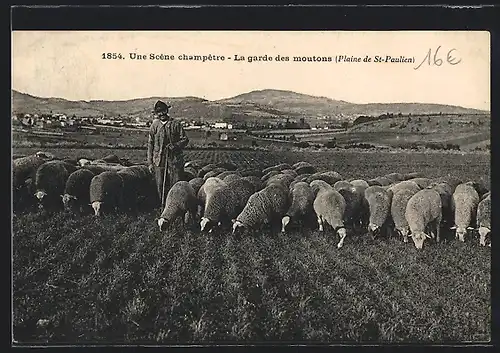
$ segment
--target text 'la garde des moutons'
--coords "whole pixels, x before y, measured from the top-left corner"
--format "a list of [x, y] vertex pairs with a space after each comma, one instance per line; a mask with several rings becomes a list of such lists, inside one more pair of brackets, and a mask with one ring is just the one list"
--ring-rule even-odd
[[210, 54], [206, 55], [182, 54], [176, 54], [154, 53], [142, 54], [133, 52], [125, 56], [120, 53], [102, 53], [102, 59], [126, 59], [138, 61], [142, 60], [159, 61], [186, 61], [209, 62], [220, 62], [224, 61], [243, 62], [303, 62], [358, 63], [415, 63], [415, 57], [410, 57], [402, 55], [397, 56], [395, 55], [356, 56], [350, 55], [320, 56], [315, 55], [309, 56], [302, 55], [298, 56], [266, 55], [247, 56], [236, 54], [231, 56]]

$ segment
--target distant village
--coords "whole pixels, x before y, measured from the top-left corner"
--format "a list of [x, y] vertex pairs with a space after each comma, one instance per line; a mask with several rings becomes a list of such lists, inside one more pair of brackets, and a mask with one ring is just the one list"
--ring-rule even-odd
[[[61, 113], [47, 114], [38, 114], [21, 113], [12, 115], [12, 120], [13, 126], [44, 129], [57, 128], [64, 128], [64, 130], [76, 130], [80, 127], [85, 126], [100, 126], [140, 128], [144, 129], [150, 127], [151, 121], [139, 118], [125, 117], [120, 116], [114, 117], [108, 117], [104, 116], [100, 117], [91, 116], [85, 117], [70, 116]], [[237, 129], [250, 130], [273, 129], [308, 129], [312, 130], [321, 129], [330, 129], [347, 127], [348, 123], [325, 123], [312, 126], [302, 118], [296, 120], [287, 118], [279, 119], [270, 119], [268, 123], [261, 119], [260, 121], [250, 120], [228, 122], [220, 121], [210, 122], [200, 119], [188, 121], [180, 119], [185, 129], [219, 129], [228, 130]]]

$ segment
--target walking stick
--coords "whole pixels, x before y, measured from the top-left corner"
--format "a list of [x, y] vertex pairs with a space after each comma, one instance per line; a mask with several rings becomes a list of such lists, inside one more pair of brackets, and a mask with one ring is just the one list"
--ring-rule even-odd
[[[166, 180], [168, 176], [167, 170], [168, 162], [168, 157], [166, 154], [165, 159], [165, 164], [162, 189], [162, 211], [165, 207], [165, 203], [166, 201], [165, 196], [165, 190]], [[167, 155], [168, 153], [168, 148], [167, 150]]]

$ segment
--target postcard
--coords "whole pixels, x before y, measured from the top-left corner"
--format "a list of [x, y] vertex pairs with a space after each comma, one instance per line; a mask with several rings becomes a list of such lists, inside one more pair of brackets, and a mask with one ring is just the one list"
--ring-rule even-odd
[[12, 226], [13, 344], [217, 345], [266, 342], [340, 344], [471, 343], [486, 344], [491, 341], [490, 138], [490, 32], [482, 31], [13, 31], [12, 36]]

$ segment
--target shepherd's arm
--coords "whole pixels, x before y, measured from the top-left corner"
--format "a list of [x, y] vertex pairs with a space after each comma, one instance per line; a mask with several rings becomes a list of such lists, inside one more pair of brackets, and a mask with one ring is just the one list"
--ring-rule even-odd
[[180, 123], [178, 123], [177, 127], [179, 130], [179, 140], [175, 143], [173, 143], [175, 149], [178, 150], [183, 149], [188, 145], [189, 141], [184, 129]]

